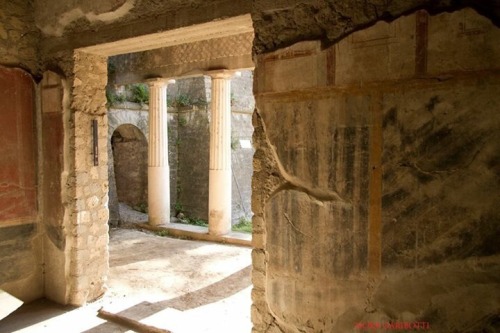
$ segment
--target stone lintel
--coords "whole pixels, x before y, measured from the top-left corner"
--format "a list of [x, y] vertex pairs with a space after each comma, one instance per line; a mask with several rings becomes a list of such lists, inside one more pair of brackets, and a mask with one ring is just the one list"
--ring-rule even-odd
[[252, 54], [253, 33], [243, 33], [236, 35], [216, 38], [145, 51], [134, 54], [134, 61], [130, 61], [130, 55], [120, 55], [110, 58], [110, 62], [115, 66], [116, 70], [114, 77], [114, 83], [119, 85], [142, 81], [149, 78], [158, 77], [180, 78], [202, 76], [215, 69], [235, 70], [254, 69]]

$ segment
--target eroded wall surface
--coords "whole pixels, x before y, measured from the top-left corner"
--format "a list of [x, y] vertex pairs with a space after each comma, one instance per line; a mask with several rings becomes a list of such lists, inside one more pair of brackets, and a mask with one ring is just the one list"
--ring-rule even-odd
[[498, 308], [500, 304], [500, 218], [499, 199], [500, 118], [499, 109], [500, 67], [500, 30], [472, 9], [429, 17], [425, 10], [356, 32], [326, 49], [317, 42], [303, 42], [257, 57], [255, 90], [257, 107], [254, 119], [256, 153], [254, 159], [253, 197], [254, 229], [252, 316], [255, 332], [353, 332], [376, 322], [382, 328], [390, 322], [426, 322], [436, 332], [498, 329]]
[[41, 43], [41, 53], [46, 57], [51, 57], [59, 52], [94, 45], [113, 42], [140, 36], [146, 37], [151, 34], [204, 23], [224, 18], [234, 17], [249, 14], [251, 7], [251, 2], [243, 0], [224, 0], [204, 1], [198, 0], [182, 1], [128, 0], [109, 0], [97, 2], [88, 0], [83, 1], [65, 0], [61, 1], [43, 0], [36, 0], [34, 11], [36, 26], [41, 32], [43, 39]]
[[[102, 27], [108, 24], [118, 23], [135, 22], [144, 17], [158, 15], [158, 13], [171, 12], [173, 16], [175, 11], [186, 10], [199, 8], [207, 4], [202, 0], [191, 0], [187, 1], [177, 0], [164, 1], [144, 0], [106, 0], [97, 2], [90, 0], [66, 0], [58, 1], [40, 0], [35, 2], [36, 18], [36, 25], [45, 35], [58, 37], [66, 33], [76, 32], [77, 33], [86, 28], [97, 28]], [[223, 7], [227, 6], [224, 0], [214, 0], [210, 5], [216, 7]]]
[[38, 55], [37, 51], [40, 34], [34, 25], [34, 13], [33, 2], [26, 0], [16, 1], [2, 0], [0, 3], [0, 64], [11, 67], [20, 67], [32, 73], [38, 73]]
[[255, 53], [263, 53], [285, 47], [302, 40], [320, 40], [327, 45], [334, 43], [351, 33], [373, 24], [381, 20], [391, 21], [406, 13], [425, 8], [431, 13], [437, 13], [456, 10], [468, 6], [472, 7], [484, 15], [494, 20], [497, 26], [500, 24], [499, 19], [498, 3], [494, 0], [477, 1], [473, 0], [445, 0], [441, 1], [421, 0], [382, 1], [374, 0], [360, 1], [342, 0], [253, 0], [252, 5], [252, 19], [255, 32], [254, 49]]

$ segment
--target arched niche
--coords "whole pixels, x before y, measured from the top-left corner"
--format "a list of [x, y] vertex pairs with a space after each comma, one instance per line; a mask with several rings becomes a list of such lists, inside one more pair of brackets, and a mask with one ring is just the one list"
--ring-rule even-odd
[[115, 177], [118, 201], [125, 203], [133, 208], [143, 208], [147, 206], [147, 161], [148, 147], [146, 138], [139, 128], [131, 124], [122, 124], [116, 128], [111, 137], [111, 144], [113, 155], [114, 173]]

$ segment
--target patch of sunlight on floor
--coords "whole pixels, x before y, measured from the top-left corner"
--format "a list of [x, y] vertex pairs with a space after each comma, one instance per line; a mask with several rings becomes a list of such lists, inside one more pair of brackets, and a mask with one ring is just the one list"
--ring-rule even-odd
[[142, 323], [164, 329], [168, 329], [175, 333], [225, 333], [250, 332], [252, 328], [250, 318], [249, 300], [251, 296], [251, 287], [248, 287], [238, 293], [216, 302], [185, 311], [179, 311], [174, 309], [168, 308], [148, 317], [141, 321]]

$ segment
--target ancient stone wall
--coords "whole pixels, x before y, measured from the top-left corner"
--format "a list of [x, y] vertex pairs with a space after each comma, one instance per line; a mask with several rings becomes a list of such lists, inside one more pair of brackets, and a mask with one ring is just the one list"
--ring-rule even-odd
[[500, 87], [500, 49], [496, 40], [500, 40], [500, 30], [471, 8], [452, 13], [429, 16], [425, 10], [356, 32], [327, 48], [322, 48], [319, 42], [303, 42], [257, 57], [255, 89], [257, 108], [254, 118], [254, 142], [255, 146], [252, 208], [254, 212], [253, 291], [252, 318], [255, 332], [352, 332], [372, 324], [382, 328], [390, 322], [425, 322], [432, 332], [498, 330], [500, 247], [497, 239], [500, 234], [499, 185], [500, 120], [498, 91]]
[[178, 155], [177, 176], [177, 185], [178, 195], [176, 204], [178, 204], [186, 216], [208, 220], [208, 185], [209, 163], [209, 116], [207, 107], [200, 109], [179, 109], [177, 117], [178, 131], [178, 137], [176, 142]]
[[[178, 127], [177, 147], [178, 155], [177, 175], [178, 203], [187, 216], [208, 220], [209, 137], [209, 112], [205, 109], [195, 109], [193, 110], [180, 110], [177, 115]], [[252, 160], [253, 152], [252, 148], [242, 147], [239, 140], [245, 140], [251, 145], [252, 126], [251, 121], [251, 112], [247, 110], [246, 112], [232, 112], [232, 148], [231, 152], [232, 166], [232, 222], [236, 224], [241, 217], [251, 218], [250, 201], [251, 193]]]
[[120, 126], [114, 131], [111, 142], [113, 154], [114, 174], [116, 183], [118, 200], [138, 209], [141, 209], [147, 206], [147, 181], [148, 167], [147, 163], [148, 151], [148, 143], [143, 133], [136, 127], [130, 124], [125, 124]]
[[[71, 79], [72, 84], [71, 99], [71, 113], [70, 126], [66, 132], [69, 147], [75, 147], [66, 152], [67, 162], [65, 166], [66, 185], [63, 199], [65, 211], [64, 221], [67, 232], [67, 257], [68, 263], [67, 280], [68, 290], [66, 302], [72, 304], [83, 304], [102, 295], [106, 289], [104, 285], [108, 269], [108, 168], [107, 164], [108, 124], [105, 103], [106, 105], [105, 89], [107, 81], [107, 61], [106, 57], [92, 55], [86, 53], [75, 51], [73, 75]], [[98, 140], [98, 165], [94, 164], [92, 120], [97, 120], [98, 126], [97, 136]]]
[[231, 107], [232, 113], [231, 124], [232, 128], [231, 141], [232, 150], [231, 153], [233, 178], [232, 183], [232, 223], [237, 223], [242, 219], [250, 219], [252, 215], [251, 202], [252, 192], [253, 156], [254, 152], [252, 140], [253, 131], [252, 120], [252, 116], [255, 105], [255, 100], [253, 94], [253, 71], [246, 71], [241, 71], [240, 76], [234, 76], [231, 80]]
[[247, 109], [244, 111], [233, 111], [231, 120], [232, 132], [231, 142], [232, 146], [231, 154], [233, 179], [232, 180], [232, 224], [238, 223], [240, 219], [247, 220], [251, 219], [252, 213], [251, 206], [252, 188], [251, 184], [253, 171], [253, 157], [254, 151], [252, 141], [253, 128], [252, 123], [252, 117], [253, 109]]
[[0, 64], [11, 67], [19, 67], [24, 69], [33, 74], [37, 74], [39, 70], [37, 48], [40, 35], [34, 24], [34, 14], [33, 1], [25, 0], [18, 1], [0, 0]]

